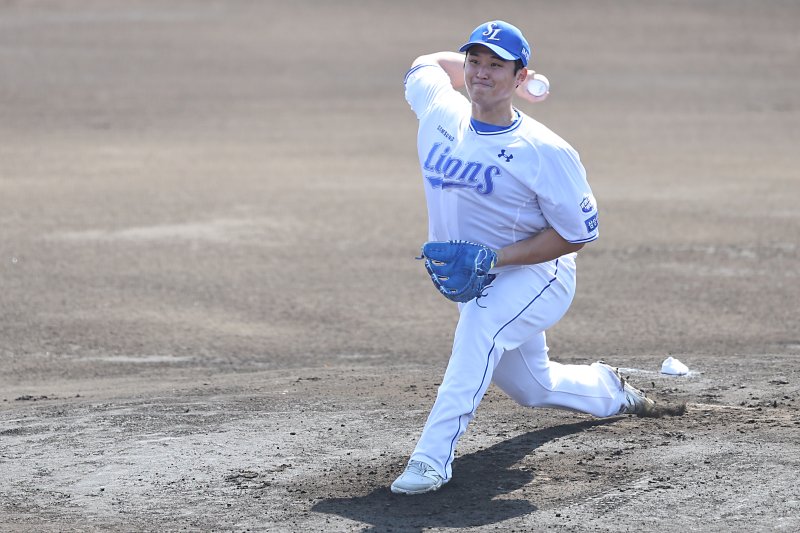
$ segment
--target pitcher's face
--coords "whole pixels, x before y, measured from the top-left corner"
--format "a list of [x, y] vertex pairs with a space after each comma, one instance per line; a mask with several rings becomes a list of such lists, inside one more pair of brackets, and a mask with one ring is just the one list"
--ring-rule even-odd
[[515, 62], [504, 60], [492, 52], [488, 47], [476, 45], [467, 50], [465, 64], [465, 82], [468, 93], [472, 102], [482, 106], [492, 106], [506, 102], [510, 102], [513, 97], [516, 88], [522, 81], [527, 73], [524, 68], [515, 74]]

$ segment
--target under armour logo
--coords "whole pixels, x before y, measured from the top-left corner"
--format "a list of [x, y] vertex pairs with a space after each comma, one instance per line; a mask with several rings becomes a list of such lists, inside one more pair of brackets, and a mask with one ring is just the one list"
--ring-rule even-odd
[[513, 154], [510, 154], [506, 155], [506, 150], [504, 149], [502, 149], [500, 153], [499, 153], [497, 157], [500, 158], [506, 158], [504, 159], [508, 162], [513, 158]]

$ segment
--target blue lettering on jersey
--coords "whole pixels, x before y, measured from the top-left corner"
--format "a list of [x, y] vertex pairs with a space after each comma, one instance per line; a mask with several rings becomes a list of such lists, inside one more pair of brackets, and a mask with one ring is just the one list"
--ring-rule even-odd
[[585, 224], [588, 232], [590, 233], [596, 230], [598, 226], [598, 218], [597, 214], [594, 214], [593, 216], [585, 220]]
[[446, 138], [452, 142], [453, 140], [454, 142], [454, 136], [452, 135], [448, 132], [440, 125], [437, 126], [437, 131], [438, 131]]
[[434, 143], [425, 160], [423, 167], [425, 171], [435, 173], [435, 175], [424, 175], [433, 188], [470, 188], [481, 194], [490, 194], [493, 190], [493, 180], [502, 173], [497, 166], [491, 165], [484, 169], [484, 165], [480, 162], [474, 161], [465, 162], [460, 159], [450, 156], [451, 147], [447, 146], [439, 152], [443, 143]]

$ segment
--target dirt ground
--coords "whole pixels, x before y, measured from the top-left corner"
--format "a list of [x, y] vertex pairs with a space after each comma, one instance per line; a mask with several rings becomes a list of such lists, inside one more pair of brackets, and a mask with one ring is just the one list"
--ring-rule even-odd
[[[800, 176], [796, 159], [800, 129], [800, 4], [792, 0], [487, 2], [243, 1], [0, 0], [0, 531], [62, 531], [800, 531], [800, 320]], [[422, 53], [457, 48], [477, 23], [502, 17], [522, 27], [533, 44], [533, 67], [550, 77], [552, 96], [544, 103], [519, 106], [565, 137], [580, 152], [600, 207], [601, 238], [580, 253], [578, 295], [568, 315], [548, 333], [553, 359], [569, 364], [608, 360], [660, 402], [689, 402], [685, 417], [599, 419], [563, 411], [523, 409], [492, 387], [459, 447], [452, 482], [432, 496], [396, 497], [388, 489], [412, 451], [447, 363], [456, 310], [435, 292], [415, 256], [426, 235], [426, 215], [415, 149], [416, 120], [403, 97], [402, 78], [413, 59]], [[690, 367], [688, 376], [667, 376], [658, 371], [668, 355]]]

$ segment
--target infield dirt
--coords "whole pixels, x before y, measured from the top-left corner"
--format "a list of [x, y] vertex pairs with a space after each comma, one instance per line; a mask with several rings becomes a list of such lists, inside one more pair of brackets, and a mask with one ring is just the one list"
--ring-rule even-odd
[[[800, 179], [796, 157], [800, 129], [800, 4], [791, 0], [484, 2], [406, 2], [82, 1], [0, 2], [0, 474], [0, 531], [660, 531], [800, 531], [800, 322]], [[552, 359], [568, 364], [607, 360], [658, 401], [689, 404], [685, 417], [597, 419], [576, 413], [520, 408], [492, 386], [459, 448], [452, 482], [432, 496], [398, 498], [387, 490], [413, 449], [447, 362], [457, 311], [434, 291], [416, 256], [428, 228], [415, 149], [416, 120], [403, 97], [402, 78], [416, 55], [457, 48], [478, 22], [504, 18], [523, 28], [533, 45], [533, 67], [549, 77], [553, 95], [544, 103], [519, 107], [559, 133], [580, 152], [601, 210], [601, 238], [579, 253], [577, 298], [567, 316], [548, 333]], [[661, 361], [675, 356], [693, 371], [683, 378], [659, 374]]]

